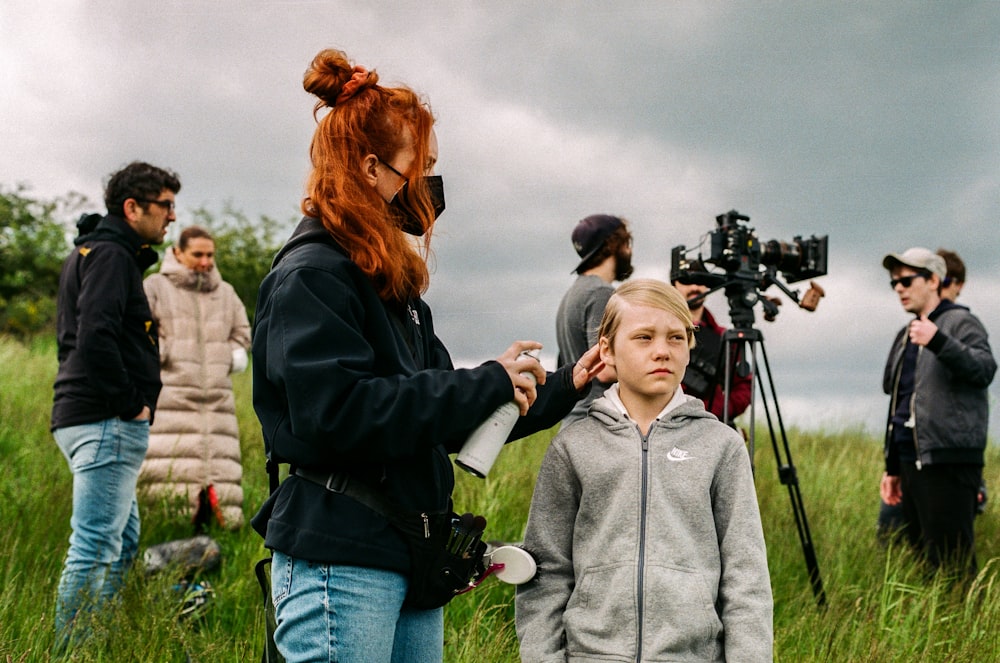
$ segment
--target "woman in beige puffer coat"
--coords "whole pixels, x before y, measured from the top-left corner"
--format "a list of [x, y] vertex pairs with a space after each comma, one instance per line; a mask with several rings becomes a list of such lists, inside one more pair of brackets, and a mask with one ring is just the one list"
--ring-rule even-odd
[[242, 470], [239, 435], [230, 373], [246, 370], [251, 327], [244, 306], [231, 285], [223, 281], [214, 264], [214, 241], [209, 233], [196, 225], [182, 231], [178, 244], [167, 251], [160, 272], [147, 277], [143, 285], [159, 332], [162, 389], [158, 400], [146, 458], [140, 471], [139, 486], [149, 497], [186, 500], [197, 528], [212, 516], [223, 526], [234, 529], [243, 526]]

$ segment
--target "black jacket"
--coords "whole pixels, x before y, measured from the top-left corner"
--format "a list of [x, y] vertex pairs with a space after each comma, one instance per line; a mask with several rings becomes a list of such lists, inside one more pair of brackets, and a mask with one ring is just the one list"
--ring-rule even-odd
[[75, 248], [63, 263], [57, 300], [57, 334], [59, 367], [55, 382], [51, 429], [55, 429], [113, 418], [134, 419], [146, 405], [153, 411], [161, 388], [157, 331], [142, 284], [143, 272], [158, 260], [158, 256], [120, 216], [108, 215], [93, 232], [78, 239]]
[[[500, 405], [514, 398], [509, 376], [498, 362], [488, 362], [474, 369], [454, 369], [448, 353], [434, 333], [430, 310], [419, 298], [398, 306], [381, 301], [372, 284], [317, 220], [304, 218], [261, 285], [253, 334], [253, 398], [269, 457], [315, 471], [344, 472], [380, 492], [405, 511], [440, 511], [447, 508], [455, 479], [448, 453], [457, 451], [471, 431]], [[327, 563], [361, 565], [405, 572], [410, 562], [405, 544], [386, 519], [352, 499], [293, 475], [284, 481], [251, 522], [269, 547], [298, 558]], [[552, 374], [539, 390], [539, 398], [511, 435], [512, 440], [556, 424], [581, 395], [572, 386], [570, 369]]]
[[[993, 380], [997, 367], [985, 329], [979, 319], [965, 307], [944, 300], [928, 317], [939, 329], [926, 347], [918, 347], [913, 379], [915, 386], [909, 405], [904, 410], [912, 416], [915, 449], [908, 455], [915, 455], [918, 466], [945, 463], [962, 463], [983, 465], [988, 431], [989, 403], [988, 387]], [[907, 339], [908, 327], [904, 327], [896, 336], [884, 370], [883, 390], [891, 396], [884, 447], [887, 473], [896, 476], [900, 470], [900, 450], [894, 442], [893, 417], [898, 411], [897, 392]]]

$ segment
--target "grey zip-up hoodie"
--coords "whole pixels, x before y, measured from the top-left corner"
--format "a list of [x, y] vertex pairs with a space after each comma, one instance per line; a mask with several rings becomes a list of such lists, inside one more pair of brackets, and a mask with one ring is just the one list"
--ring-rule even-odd
[[560, 431], [548, 449], [537, 479], [523, 545], [538, 557], [539, 579], [516, 589], [516, 626], [523, 662], [771, 661], [773, 644], [772, 601], [765, 546], [749, 458], [742, 436], [705, 411], [701, 400], [683, 395], [684, 402], [653, 423], [647, 436], [605, 396], [592, 404], [588, 417]]

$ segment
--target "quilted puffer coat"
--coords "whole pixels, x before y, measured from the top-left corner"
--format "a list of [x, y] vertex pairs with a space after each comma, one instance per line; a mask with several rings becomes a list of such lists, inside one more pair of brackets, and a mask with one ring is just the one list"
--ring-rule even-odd
[[223, 281], [217, 269], [201, 273], [186, 269], [168, 249], [161, 270], [143, 281], [151, 310], [160, 330], [160, 356], [162, 388], [157, 405], [156, 417], [150, 432], [149, 448], [140, 472], [139, 484], [144, 494], [153, 498], [179, 498], [189, 504], [191, 514], [197, 513], [200, 501], [199, 495], [210, 488], [218, 501], [213, 513], [223, 526], [236, 529], [243, 524], [242, 472], [239, 434], [230, 374], [234, 368], [234, 352], [244, 358], [250, 343], [250, 327], [245, 308], [231, 285]]

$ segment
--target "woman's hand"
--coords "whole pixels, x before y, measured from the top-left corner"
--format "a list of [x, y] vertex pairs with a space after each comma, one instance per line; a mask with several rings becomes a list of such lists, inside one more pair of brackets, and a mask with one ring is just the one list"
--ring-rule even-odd
[[[534, 341], [516, 341], [503, 354], [496, 359], [507, 371], [514, 389], [514, 399], [520, 410], [520, 415], [524, 416], [537, 397], [536, 384], [545, 384], [546, 375], [545, 371], [538, 360], [531, 356], [522, 353], [534, 350], [540, 350], [543, 345]], [[534, 375], [535, 380], [521, 375], [522, 371]]]
[[605, 363], [600, 359], [599, 344], [596, 344], [582, 355], [580, 359], [575, 365], [573, 371], [573, 381], [574, 385], [578, 391], [584, 388], [590, 381], [596, 377], [603, 379], [602, 371], [605, 375], [610, 371], [611, 382], [614, 380], [614, 372], [610, 367], [606, 367]]

